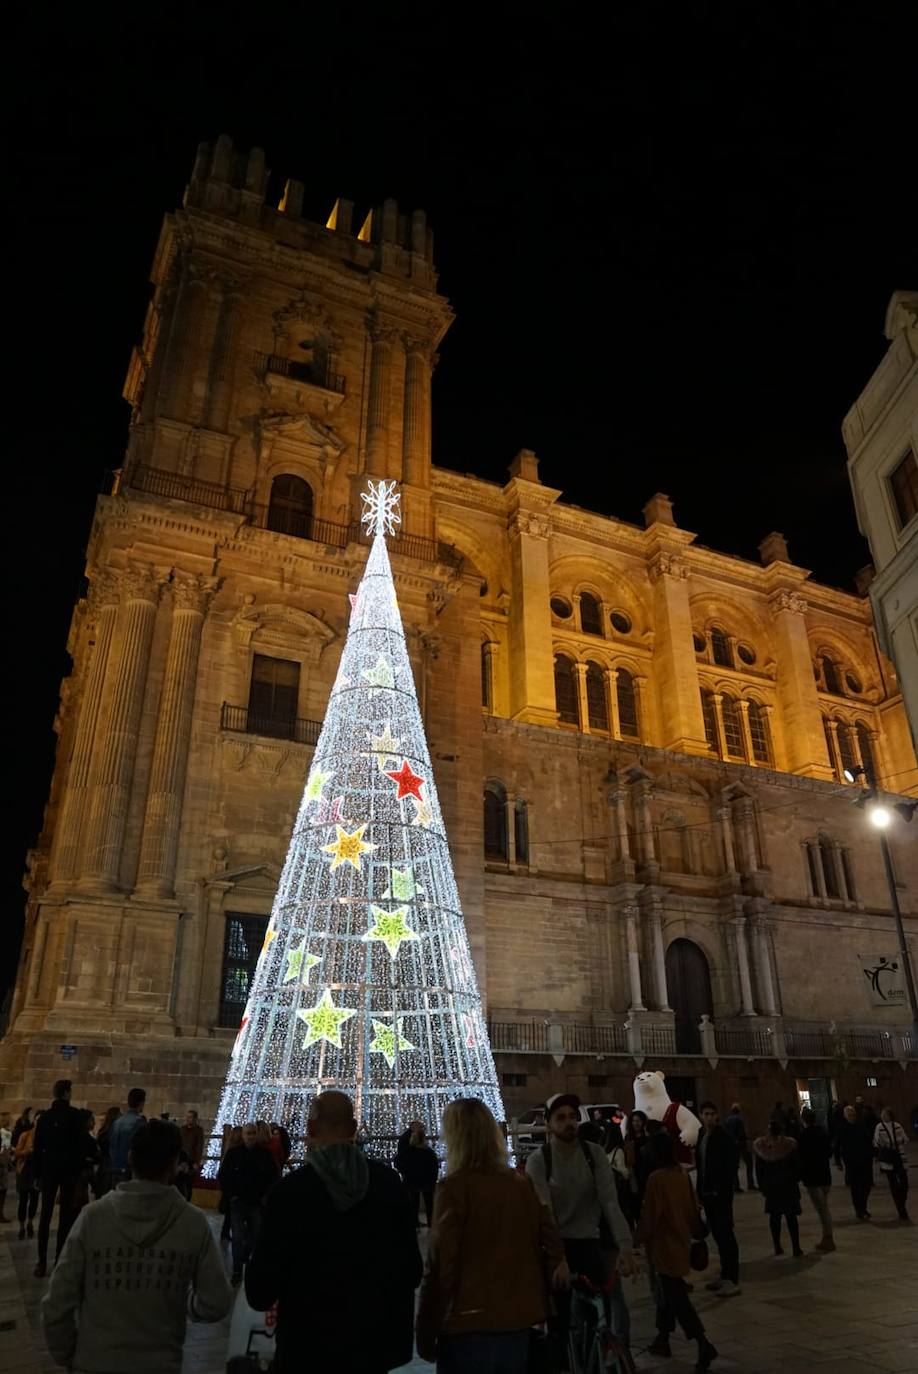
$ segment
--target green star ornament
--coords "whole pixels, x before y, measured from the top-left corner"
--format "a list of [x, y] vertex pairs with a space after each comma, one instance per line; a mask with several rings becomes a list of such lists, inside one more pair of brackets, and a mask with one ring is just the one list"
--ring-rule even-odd
[[416, 885], [412, 866], [408, 865], [403, 868], [392, 868], [391, 873], [391, 880], [390, 887], [383, 893], [383, 897], [402, 902], [413, 902], [419, 890]]
[[342, 1023], [356, 1015], [356, 1010], [342, 1007], [336, 1007], [332, 1001], [330, 989], [326, 988], [320, 1000], [314, 1007], [297, 1010], [296, 1015], [307, 1024], [308, 1030], [302, 1046], [304, 1050], [317, 1041], [324, 1040], [338, 1048], [342, 1048], [341, 1035]]
[[313, 767], [308, 779], [305, 792], [306, 802], [321, 801], [323, 789], [328, 780], [334, 775], [334, 769], [324, 773], [320, 767]]
[[285, 984], [294, 980], [307, 982], [309, 970], [320, 962], [318, 957], [306, 951], [306, 936], [297, 948], [286, 950], [287, 968], [283, 981]]
[[375, 1019], [372, 1022], [374, 1037], [369, 1046], [369, 1052], [382, 1054], [390, 1068], [394, 1066], [396, 1051], [413, 1050], [417, 1048], [402, 1035], [402, 1018], [398, 1017], [394, 1026]]
[[409, 908], [403, 905], [393, 912], [388, 912], [372, 904], [370, 910], [375, 922], [374, 926], [362, 937], [364, 941], [378, 941], [385, 944], [393, 961], [397, 957], [400, 947], [403, 942], [420, 940], [420, 935], [408, 927], [405, 918], [409, 912]]
[[362, 670], [362, 676], [373, 689], [378, 690], [394, 688], [394, 679], [391, 665], [384, 656], [380, 654], [374, 667]]

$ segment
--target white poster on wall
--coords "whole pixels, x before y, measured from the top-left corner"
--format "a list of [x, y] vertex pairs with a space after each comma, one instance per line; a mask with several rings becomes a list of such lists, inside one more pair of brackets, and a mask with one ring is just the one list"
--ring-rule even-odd
[[900, 956], [865, 955], [861, 954], [859, 958], [863, 975], [868, 984], [871, 1004], [877, 1007], [906, 1005], [906, 987]]

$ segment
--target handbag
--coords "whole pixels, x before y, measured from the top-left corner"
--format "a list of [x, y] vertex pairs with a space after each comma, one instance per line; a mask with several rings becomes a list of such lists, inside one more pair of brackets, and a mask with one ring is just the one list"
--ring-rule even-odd
[[901, 1172], [903, 1168], [901, 1156], [894, 1139], [885, 1123], [882, 1123], [884, 1131], [890, 1143], [886, 1146], [878, 1146], [876, 1152], [881, 1169], [890, 1169], [895, 1172]]
[[709, 1252], [707, 1242], [702, 1239], [696, 1239], [691, 1241], [689, 1263], [692, 1270], [700, 1272], [708, 1268], [709, 1261]]

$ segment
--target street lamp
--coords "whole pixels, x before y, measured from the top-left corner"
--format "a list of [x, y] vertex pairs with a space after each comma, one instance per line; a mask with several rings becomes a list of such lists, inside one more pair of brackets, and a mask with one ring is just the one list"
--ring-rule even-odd
[[888, 888], [896, 925], [900, 957], [904, 972], [912, 1019], [911, 1036], [911, 1054], [918, 1058], [918, 998], [907, 945], [890, 850], [886, 833], [896, 812], [907, 822], [911, 822], [918, 805], [918, 801], [896, 803], [891, 807], [879, 801], [875, 779], [864, 766], [853, 770], [845, 770], [845, 777], [850, 783], [862, 779], [863, 789], [854, 804], [860, 808], [868, 807], [868, 814], [872, 823], [878, 829]]

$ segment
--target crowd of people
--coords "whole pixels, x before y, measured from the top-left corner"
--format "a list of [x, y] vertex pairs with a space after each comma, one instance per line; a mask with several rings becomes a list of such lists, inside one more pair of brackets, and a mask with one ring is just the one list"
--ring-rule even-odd
[[[381, 1374], [411, 1360], [413, 1345], [444, 1374], [521, 1374], [532, 1369], [565, 1370], [575, 1291], [602, 1297], [610, 1352], [630, 1369], [631, 1321], [622, 1279], [644, 1272], [654, 1301], [657, 1333], [648, 1351], [666, 1358], [677, 1324], [697, 1348], [696, 1370], [708, 1370], [717, 1356], [692, 1297], [691, 1272], [706, 1269], [706, 1237], [717, 1248], [721, 1272], [704, 1286], [723, 1300], [741, 1294], [733, 1196], [745, 1188], [761, 1193], [776, 1256], [783, 1256], [785, 1230], [794, 1256], [800, 1256], [801, 1188], [807, 1193], [822, 1230], [816, 1251], [836, 1249], [829, 1203], [832, 1159], [843, 1169], [855, 1216], [866, 1222], [875, 1166], [885, 1179], [900, 1219], [908, 1223], [907, 1135], [891, 1111], [862, 1102], [834, 1104], [825, 1130], [810, 1109], [798, 1114], [776, 1102], [765, 1132], [751, 1140], [739, 1103], [722, 1117], [714, 1101], [700, 1104], [701, 1128], [690, 1170], [668, 1127], [636, 1110], [622, 1120], [585, 1121], [578, 1097], [561, 1093], [546, 1105], [545, 1141], [513, 1164], [502, 1129], [481, 1101], [471, 1098], [451, 1102], [444, 1112], [439, 1154], [420, 1120], [410, 1121], [395, 1145], [395, 1169], [371, 1155], [369, 1136], [345, 1094], [327, 1090], [310, 1103], [305, 1167], [289, 1170], [292, 1143], [283, 1125], [261, 1121], [224, 1129], [217, 1180], [230, 1270], [203, 1212], [190, 1203], [205, 1155], [205, 1133], [193, 1109], [182, 1123], [145, 1116], [145, 1092], [134, 1087], [124, 1108], [111, 1106], [96, 1132], [94, 1114], [71, 1105], [71, 1083], [59, 1081], [48, 1109], [0, 1119], [0, 1218], [11, 1193], [16, 1196], [20, 1241], [37, 1235], [36, 1277], [46, 1276], [52, 1215], [58, 1209], [55, 1265], [41, 1311], [49, 1351], [59, 1363], [92, 1374], [123, 1366], [179, 1372], [187, 1316], [213, 1322], [228, 1314], [241, 1283], [254, 1310], [277, 1309], [275, 1370], [280, 1374], [298, 1369], [305, 1343], [317, 1365], [327, 1360], [341, 1374]], [[429, 1234], [425, 1269], [418, 1241], [422, 1206]]]

